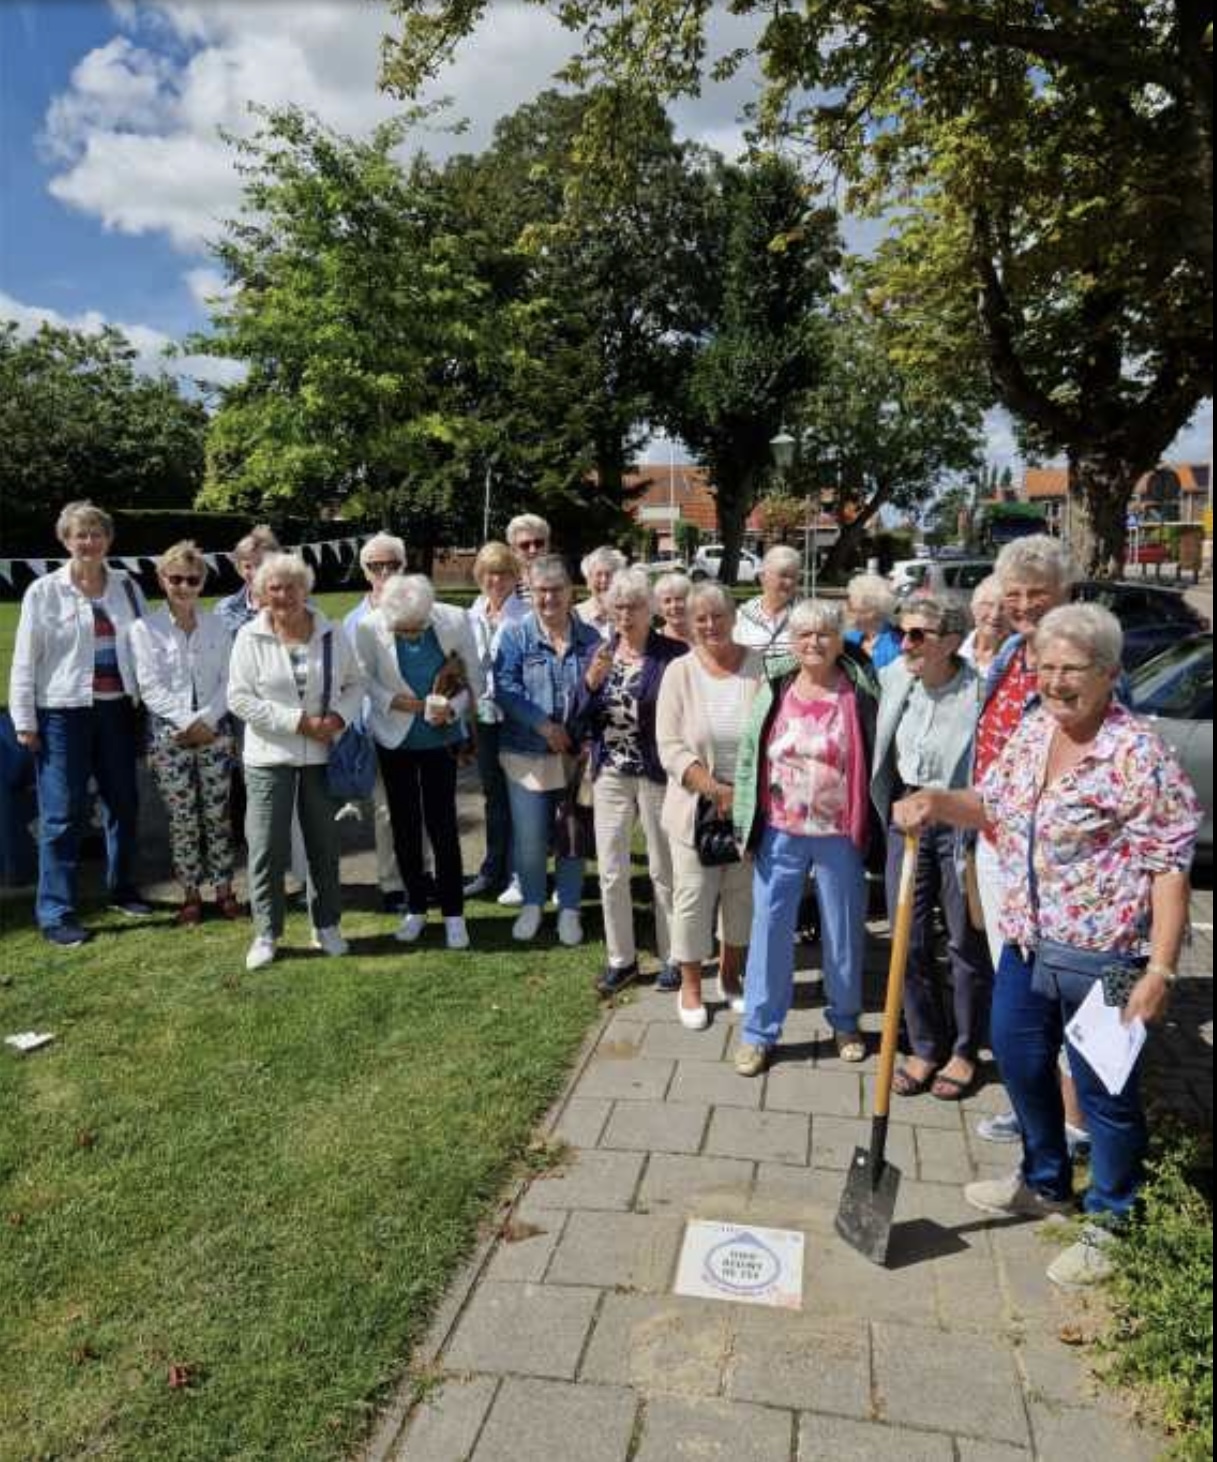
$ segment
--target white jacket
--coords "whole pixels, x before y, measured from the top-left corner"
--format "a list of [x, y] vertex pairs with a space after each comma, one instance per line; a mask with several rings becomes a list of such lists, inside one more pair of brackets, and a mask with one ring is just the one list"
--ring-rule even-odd
[[[93, 704], [94, 651], [94, 623], [90, 599], [72, 583], [69, 563], [31, 583], [23, 598], [11, 665], [9, 698], [11, 715], [17, 733], [38, 731], [37, 709], [87, 708]], [[138, 700], [137, 686], [126, 633], [139, 615], [132, 609], [131, 593], [142, 615], [147, 606], [140, 590], [124, 571], [107, 567], [105, 589], [100, 599], [116, 630], [119, 671], [127, 694]]]
[[343, 630], [314, 609], [306, 690], [303, 699], [298, 692], [288, 651], [273, 631], [267, 611], [263, 611], [238, 631], [232, 648], [228, 686], [228, 707], [245, 725], [242, 760], [249, 766], [291, 765], [299, 767], [326, 763], [329, 747], [303, 735], [297, 730], [301, 714], [320, 715], [323, 709], [323, 642], [328, 635], [332, 646], [332, 684], [329, 709], [349, 724], [358, 717], [363, 690], [358, 663]]
[[188, 636], [178, 627], [168, 610], [157, 611], [134, 623], [129, 633], [130, 647], [141, 697], [150, 712], [172, 723], [176, 731], [184, 731], [200, 719], [215, 731], [227, 713], [227, 683], [233, 638], [227, 626], [214, 613], [198, 609], [195, 633]]
[[[430, 687], [411, 687], [401, 675], [396, 649], [396, 635], [379, 610], [373, 610], [355, 628], [355, 641], [370, 708], [368, 728], [377, 743], [389, 749], [399, 746], [406, 739], [414, 720], [414, 714], [392, 710], [391, 701], [399, 693], [423, 700]], [[434, 631], [445, 656], [455, 653], [461, 659], [470, 688], [470, 694], [462, 693], [453, 699], [453, 706], [459, 717], [467, 715], [484, 690], [484, 679], [475, 641], [465, 612], [453, 606], [435, 604], [428, 626]]]

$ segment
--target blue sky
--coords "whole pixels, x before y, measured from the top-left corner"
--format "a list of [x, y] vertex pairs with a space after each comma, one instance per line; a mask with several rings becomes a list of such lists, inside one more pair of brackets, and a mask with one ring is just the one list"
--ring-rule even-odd
[[[150, 369], [166, 344], [206, 325], [205, 296], [221, 287], [206, 245], [239, 202], [239, 182], [218, 129], [248, 129], [247, 101], [301, 104], [343, 132], [359, 133], [392, 113], [394, 105], [376, 90], [377, 50], [388, 21], [377, 0], [3, 0], [0, 13], [0, 315], [31, 329], [43, 318], [93, 328], [110, 321], [124, 328]], [[542, 10], [510, 0], [495, 0], [492, 24], [463, 49], [439, 86], [471, 124], [459, 144], [436, 135], [427, 150], [476, 149], [487, 142], [493, 122], [546, 86], [571, 43]], [[746, 80], [676, 109], [678, 129], [730, 154], [738, 149]], [[1211, 403], [1204, 408], [1171, 455], [1204, 462], [1211, 454]], [[1001, 467], [1015, 456], [1010, 424], [1001, 412], [989, 416], [991, 461]], [[230, 363], [192, 360], [186, 369], [231, 380]], [[743, 40], [724, 18], [717, 38], [724, 48]]]

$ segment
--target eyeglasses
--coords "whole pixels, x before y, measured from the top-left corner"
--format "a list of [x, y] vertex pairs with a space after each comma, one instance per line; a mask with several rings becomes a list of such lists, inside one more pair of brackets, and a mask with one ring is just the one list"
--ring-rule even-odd
[[401, 570], [402, 566], [401, 561], [370, 561], [364, 565], [366, 572], [377, 575], [394, 573]]
[[164, 581], [167, 585], [173, 587], [199, 587], [203, 581], [201, 576], [176, 574], [165, 574]]
[[939, 638], [941, 632], [917, 627], [900, 630], [901, 643], [907, 643], [915, 647], [922, 645], [929, 638]]
[[522, 551], [533, 550], [541, 550], [547, 547], [547, 541], [544, 539], [518, 539], [515, 546]]
[[1085, 664], [1073, 664], [1057, 665], [1040, 663], [1037, 668], [1037, 678], [1042, 681], [1052, 680], [1069, 681], [1077, 681], [1082, 679], [1095, 668], [1093, 662]]
[[798, 632], [794, 637], [797, 641], [812, 640], [819, 642], [826, 642], [837, 638], [837, 631], [808, 629]]

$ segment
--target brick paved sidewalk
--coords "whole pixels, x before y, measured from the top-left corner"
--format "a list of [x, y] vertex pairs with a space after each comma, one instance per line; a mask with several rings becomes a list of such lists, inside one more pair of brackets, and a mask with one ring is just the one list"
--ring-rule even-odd
[[[996, 1084], [959, 1106], [924, 1097], [896, 1101], [889, 1155], [903, 1173], [888, 1270], [876, 1269], [837, 1238], [832, 1226], [852, 1148], [866, 1139], [874, 1053], [860, 1070], [840, 1063], [823, 1021], [819, 980], [804, 971], [781, 1062], [756, 1082], [737, 1077], [730, 1064], [740, 1022], [720, 1005], [708, 1032], [686, 1033], [676, 1020], [673, 996], [642, 989], [598, 1028], [549, 1130], [570, 1148], [560, 1169], [535, 1179], [454, 1289], [416, 1365], [436, 1381], [417, 1411], [389, 1410], [368, 1452], [370, 1462], [646, 1462], [684, 1458], [750, 1462], [808, 1462], [822, 1458], [915, 1462], [996, 1462], [1000, 1459], [1148, 1459], [1160, 1452], [1163, 1437], [1138, 1428], [1088, 1376], [1085, 1353], [1061, 1343], [1059, 1331], [1087, 1302], [1055, 1292], [1044, 1275], [1055, 1244], [1037, 1225], [987, 1219], [962, 1201], [964, 1181], [1009, 1170], [1018, 1149], [984, 1144], [973, 1135], [976, 1117], [1006, 1104]], [[685, 1224], [695, 1218], [800, 1230], [806, 1239], [803, 1311], [798, 1313], [678, 1297], [671, 1292]], [[868, 1005], [876, 1005], [887, 941], [874, 939]]]

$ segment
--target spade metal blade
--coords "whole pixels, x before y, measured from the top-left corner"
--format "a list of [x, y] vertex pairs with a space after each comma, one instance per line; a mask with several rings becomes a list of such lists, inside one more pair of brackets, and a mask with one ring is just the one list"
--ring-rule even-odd
[[836, 1229], [844, 1240], [875, 1264], [885, 1266], [901, 1173], [898, 1168], [863, 1148], [856, 1148], [849, 1171], [836, 1218]]

